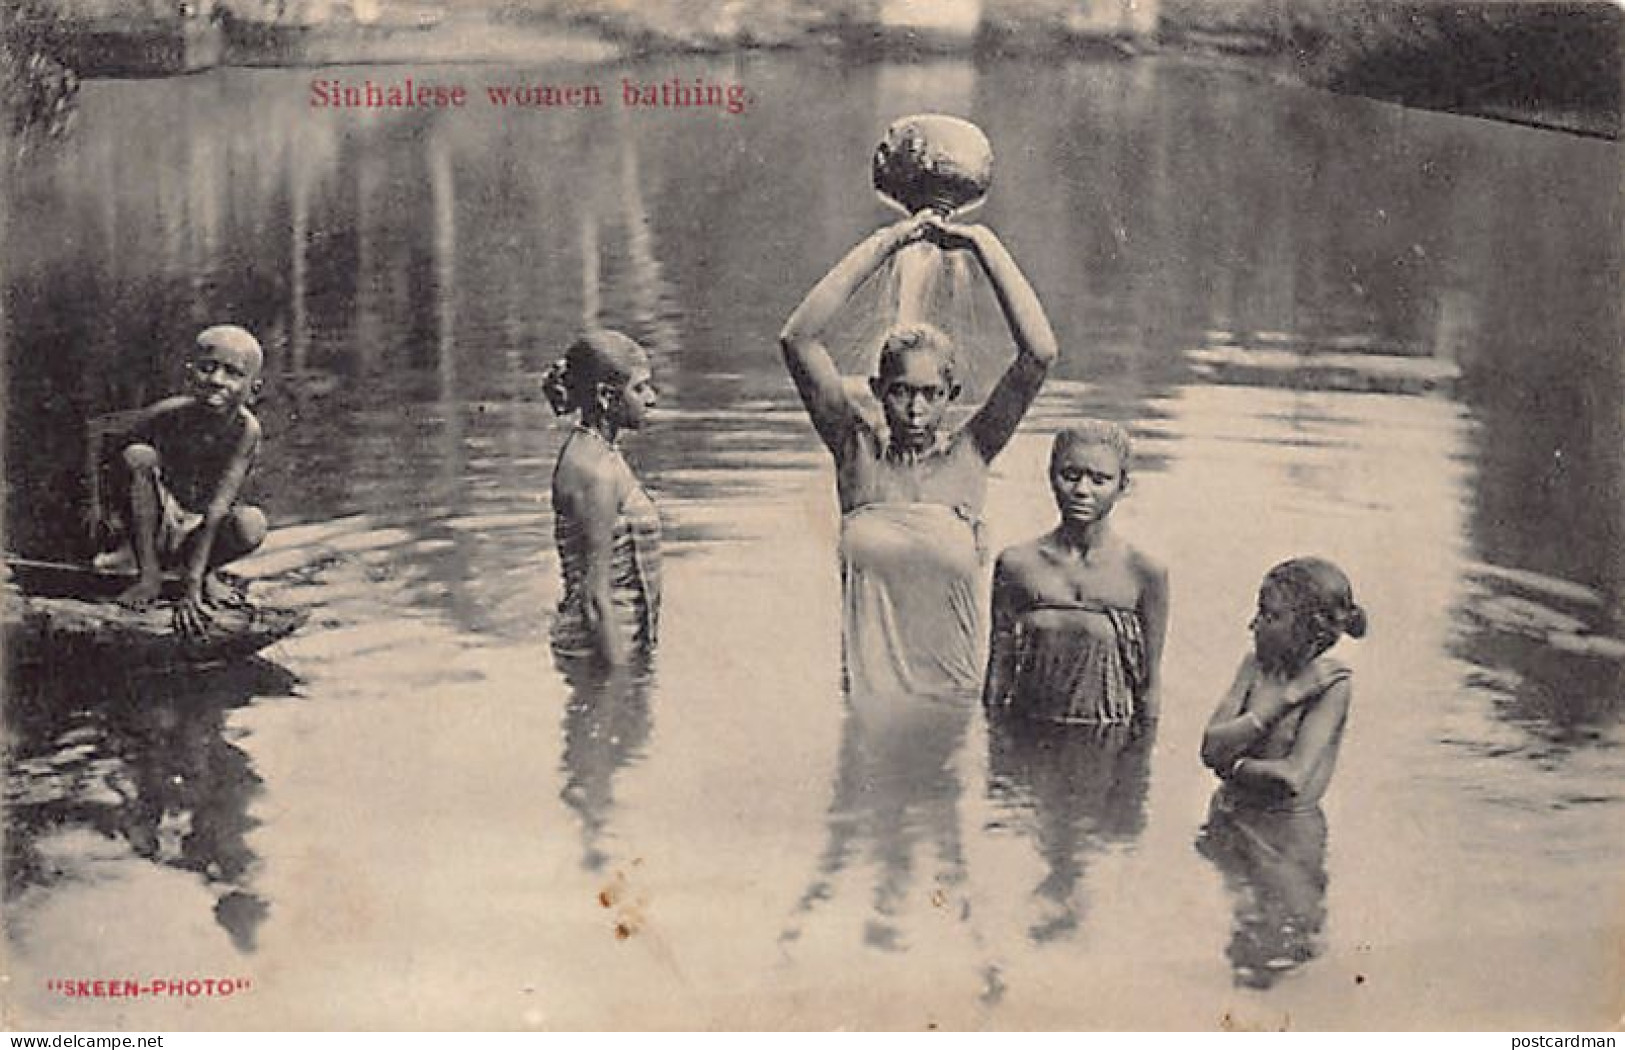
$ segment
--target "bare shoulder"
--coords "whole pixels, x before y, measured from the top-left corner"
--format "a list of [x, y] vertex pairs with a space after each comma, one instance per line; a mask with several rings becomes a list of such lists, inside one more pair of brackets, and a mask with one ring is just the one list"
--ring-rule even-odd
[[1342, 672], [1327, 680], [1310, 698], [1310, 708], [1323, 708], [1333, 713], [1341, 720], [1351, 710], [1353, 693], [1351, 673], [1345, 667]]
[[996, 571], [1008, 579], [1017, 580], [1029, 579], [1034, 573], [1041, 572], [1047, 560], [1043, 545], [1042, 537], [1030, 541], [1005, 548], [998, 557], [996, 564]]
[[555, 500], [575, 510], [591, 507], [618, 507], [632, 483], [629, 469], [619, 455], [596, 441], [572, 441], [560, 457], [553, 479]]
[[164, 398], [136, 411], [135, 415], [138, 419], [149, 421], [191, 409], [197, 405], [197, 399], [188, 393]]
[[1352, 673], [1348, 664], [1340, 658], [1329, 653], [1323, 653], [1313, 661], [1316, 666], [1322, 668], [1328, 673], [1334, 675], [1346, 675]]
[[1312, 661], [1304, 673], [1309, 681], [1323, 689], [1341, 683], [1348, 683], [1352, 677], [1352, 670], [1343, 660], [1324, 652]]
[[1126, 543], [1125, 560], [1141, 587], [1166, 587], [1168, 576], [1167, 569], [1160, 559], [1152, 555], [1139, 546]]
[[1005, 548], [996, 559], [993, 584], [992, 603], [995, 617], [1015, 615], [1032, 606], [1041, 590], [1045, 574], [1045, 562], [1039, 540]]
[[257, 416], [245, 406], [238, 409], [240, 419], [244, 429], [244, 439], [256, 444], [260, 441], [262, 434], [262, 428]]

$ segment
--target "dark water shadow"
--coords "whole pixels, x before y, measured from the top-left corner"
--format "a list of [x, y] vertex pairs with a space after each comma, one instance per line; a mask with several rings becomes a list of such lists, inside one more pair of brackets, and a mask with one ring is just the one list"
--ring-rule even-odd
[[1233, 903], [1232, 935], [1226, 951], [1237, 985], [1265, 989], [1317, 957], [1323, 949], [1322, 934], [1326, 918], [1327, 873], [1326, 868], [1327, 820], [1319, 807], [1305, 811], [1272, 811], [1235, 806], [1220, 789], [1210, 804], [1208, 821], [1197, 837], [1195, 849], [1219, 868]]
[[[1492, 697], [1491, 714], [1508, 724], [1517, 725], [1554, 744], [1580, 745], [1612, 739], [1625, 713], [1625, 662], [1615, 635], [1607, 629], [1593, 634], [1590, 622], [1602, 620], [1593, 610], [1565, 608], [1558, 601], [1533, 599], [1506, 589], [1478, 588], [1469, 594], [1455, 612], [1456, 634], [1449, 648], [1454, 655], [1474, 666], [1464, 683], [1469, 689]], [[1599, 640], [1611, 646], [1608, 651], [1589, 651], [1586, 646]]]
[[1000, 819], [1020, 827], [1030, 837], [1049, 870], [1032, 892], [1047, 914], [1028, 929], [1028, 937], [1036, 943], [1050, 942], [1076, 933], [1087, 909], [1079, 897], [1089, 858], [1112, 846], [1134, 843], [1144, 829], [1153, 732], [1122, 725], [1082, 726], [1051, 726], [1020, 718], [997, 718], [990, 721], [988, 733], [988, 792], [990, 801], [1000, 812]]
[[264, 783], [226, 724], [228, 713], [260, 697], [297, 696], [298, 679], [290, 670], [260, 657], [174, 674], [125, 675], [115, 668], [80, 667], [75, 674], [49, 673], [8, 679], [5, 713], [7, 756], [4, 888], [12, 901], [29, 889], [51, 887], [74, 878], [72, 863], [62, 864], [41, 842], [65, 829], [83, 828], [109, 840], [124, 842], [130, 853], [154, 863], [197, 874], [215, 895], [214, 917], [240, 951], [251, 952], [270, 905], [253, 886], [258, 860], [246, 838], [257, 824], [248, 811]]
[[603, 871], [609, 859], [604, 843], [612, 836], [611, 822], [616, 802], [614, 793], [616, 774], [643, 758], [651, 729], [650, 698], [653, 680], [648, 662], [610, 671], [590, 664], [557, 658], [570, 690], [563, 712], [561, 766], [564, 780], [559, 797], [579, 817], [583, 868], [593, 872]]
[[827, 818], [827, 838], [813, 874], [779, 940], [785, 945], [800, 939], [804, 927], [819, 911], [835, 908], [842, 876], [868, 868], [871, 872], [862, 938], [867, 948], [902, 953], [909, 947], [903, 916], [905, 904], [919, 886], [931, 885], [930, 901], [937, 907], [959, 908], [959, 921], [970, 922], [969, 904], [954, 892], [966, 881], [967, 867], [958, 817], [962, 785], [954, 763], [962, 747], [975, 700], [962, 696], [869, 698], [850, 696], [842, 727], [838, 761]]

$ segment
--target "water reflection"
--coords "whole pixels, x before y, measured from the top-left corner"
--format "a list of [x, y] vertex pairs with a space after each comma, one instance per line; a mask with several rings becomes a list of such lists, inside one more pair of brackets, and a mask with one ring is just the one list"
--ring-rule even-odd
[[1221, 870], [1234, 908], [1231, 940], [1226, 950], [1237, 984], [1264, 990], [1323, 951], [1321, 934], [1326, 920], [1326, 862], [1327, 822], [1319, 806], [1307, 811], [1273, 811], [1234, 806], [1220, 789], [1210, 804], [1208, 820], [1197, 840], [1197, 850]]
[[563, 714], [561, 766], [565, 781], [559, 796], [579, 819], [583, 868], [595, 872], [603, 870], [609, 858], [605, 846], [615, 805], [614, 784], [618, 773], [641, 758], [651, 733], [650, 694], [652, 682], [648, 668], [630, 667], [608, 671], [584, 662], [560, 660], [560, 668], [571, 690]]
[[[827, 836], [813, 878], [803, 892], [780, 942], [788, 944], [801, 939], [804, 929], [826, 910], [838, 915], [863, 915], [861, 942], [874, 950], [905, 952], [922, 929], [921, 906], [975, 937], [970, 903], [963, 891], [967, 872], [958, 814], [962, 785], [956, 764], [975, 703], [974, 696], [853, 696], [843, 720], [837, 766], [827, 818]], [[845, 893], [868, 897], [868, 908], [838, 900]]]
[[123, 841], [133, 856], [198, 875], [215, 896], [213, 916], [241, 952], [252, 951], [269, 906], [255, 888], [256, 856], [246, 838], [256, 824], [247, 811], [263, 787], [249, 756], [226, 726], [227, 713], [259, 697], [293, 695], [297, 680], [288, 669], [255, 657], [247, 661], [175, 675], [145, 675], [125, 680], [116, 668], [102, 668], [73, 682], [49, 681], [8, 698], [7, 723], [14, 738], [12, 771], [7, 793], [6, 894], [11, 899], [74, 874], [92, 856], [70, 838], [75, 827]]
[[1047, 874], [1032, 892], [1042, 907], [1042, 915], [1029, 927], [1028, 936], [1039, 944], [1075, 934], [1088, 912], [1082, 897], [1089, 858], [1106, 850], [1132, 846], [1143, 830], [1154, 732], [1121, 725], [1055, 727], [1013, 717], [992, 719], [988, 733], [988, 795], [1006, 823], [1013, 823], [1031, 840], [1047, 867]]
[[1625, 718], [1625, 641], [1619, 640], [1620, 614], [1607, 608], [1601, 595], [1575, 584], [1525, 571], [1506, 571], [1484, 564], [1462, 591], [1452, 649], [1473, 667], [1464, 686], [1489, 700], [1493, 710], [1510, 724], [1526, 727], [1545, 741], [1572, 744], [1596, 739]]

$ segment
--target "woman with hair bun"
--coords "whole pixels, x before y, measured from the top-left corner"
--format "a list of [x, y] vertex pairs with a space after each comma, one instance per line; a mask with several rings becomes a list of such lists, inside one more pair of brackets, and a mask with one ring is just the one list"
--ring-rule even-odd
[[1252, 624], [1254, 648], [1243, 660], [1235, 681], [1213, 715], [1203, 736], [1201, 758], [1223, 781], [1211, 800], [1207, 821], [1197, 839], [1197, 849], [1220, 869], [1233, 897], [1234, 917], [1228, 955], [1238, 984], [1264, 989], [1319, 954], [1326, 913], [1328, 829], [1320, 803], [1333, 772], [1352, 699], [1351, 672], [1327, 651], [1345, 634], [1359, 639], [1366, 632], [1366, 618], [1344, 573], [1329, 561], [1306, 556], [1278, 564], [1264, 578]]
[[657, 509], [621, 453], [618, 443], [622, 431], [641, 429], [655, 405], [656, 397], [648, 355], [634, 340], [618, 332], [598, 329], [581, 335], [543, 376], [544, 392], [556, 414], [578, 413], [578, 420], [561, 449], [552, 480], [552, 499], [563, 589], [552, 631], [552, 647], [562, 657], [595, 659], [608, 666], [619, 666], [651, 651], [657, 641], [660, 601], [660, 521]]
[[1254, 638], [1253, 651], [1243, 658], [1236, 679], [1210, 719], [1202, 741], [1202, 760], [1226, 782], [1221, 790], [1227, 802], [1269, 809], [1306, 810], [1317, 806], [1331, 779], [1352, 696], [1350, 669], [1326, 652], [1345, 634], [1362, 638], [1367, 626], [1364, 610], [1355, 602], [1349, 580], [1337, 566], [1323, 559], [1305, 556], [1272, 567], [1260, 587], [1256, 614], [1250, 625]]

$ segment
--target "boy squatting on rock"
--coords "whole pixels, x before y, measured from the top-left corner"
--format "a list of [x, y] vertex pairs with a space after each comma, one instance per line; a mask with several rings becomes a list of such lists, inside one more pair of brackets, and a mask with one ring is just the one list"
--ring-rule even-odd
[[[213, 570], [257, 550], [267, 536], [267, 519], [258, 507], [236, 504], [240, 489], [255, 460], [261, 441], [261, 425], [246, 405], [261, 387], [262, 349], [252, 334], [236, 325], [217, 325], [200, 332], [187, 360], [187, 393], [168, 397], [143, 408], [94, 418], [89, 424], [93, 525], [112, 528], [126, 546], [119, 554], [133, 558], [138, 578], [118, 599], [131, 608], [147, 607], [160, 596], [164, 572], [180, 569], [184, 590], [175, 610], [176, 628], [185, 636], [197, 638], [209, 630], [212, 608], [239, 603], [241, 599]], [[102, 501], [101, 482], [105, 442], [112, 437], [122, 442], [113, 468], [117, 500], [110, 514]]]

